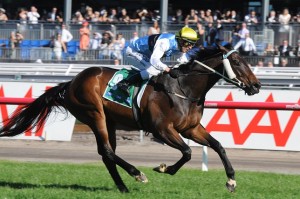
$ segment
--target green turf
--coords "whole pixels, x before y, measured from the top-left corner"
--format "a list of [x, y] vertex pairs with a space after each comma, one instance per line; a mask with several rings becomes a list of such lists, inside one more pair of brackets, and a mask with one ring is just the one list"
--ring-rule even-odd
[[207, 172], [203, 172], [199, 169], [181, 169], [176, 175], [172, 176], [153, 172], [151, 168], [138, 168], [148, 176], [149, 183], [143, 184], [136, 181], [121, 169], [119, 169], [126, 184], [131, 193], [122, 194], [117, 190], [109, 174], [103, 164], [71, 164], [37, 163], [29, 163], [5, 161], [0, 161], [0, 199], [4, 198], [11, 199], [62, 199], [66, 198], [77, 199], [84, 199], [105, 198], [120, 199], [124, 198], [135, 199], [162, 199], [166, 198], [175, 199], [180, 199], [205, 198], [203, 199], [236, 198], [246, 199], [250, 198], [257, 199], [263, 198], [270, 199], [281, 199], [300, 198], [300, 190], [299, 192], [300, 179], [300, 175], [289, 175], [266, 173], [236, 171], [237, 189], [235, 193], [229, 193], [225, 187], [226, 178], [224, 170], [211, 170]]

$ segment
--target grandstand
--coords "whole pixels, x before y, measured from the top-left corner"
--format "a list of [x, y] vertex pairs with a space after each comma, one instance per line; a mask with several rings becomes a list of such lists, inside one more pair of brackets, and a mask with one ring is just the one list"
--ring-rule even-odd
[[[38, 24], [22, 23], [13, 16], [13, 11], [21, 7], [28, 7], [28, 5], [18, 1], [13, 2], [9, 1], [4, 1], [0, 6], [5, 7], [10, 20], [0, 23], [0, 62], [34, 62], [41, 59], [44, 63], [66, 63], [79, 62], [101, 64], [114, 64], [113, 58], [109, 56], [103, 56], [102, 49], [90, 50], [84, 55], [84, 61], [79, 53], [79, 30], [82, 25], [70, 20], [66, 22], [67, 26], [73, 36], [73, 40], [67, 43], [67, 52], [63, 53], [62, 60], [55, 60], [50, 45], [51, 38], [60, 30], [60, 23], [48, 23], [41, 15], [41, 19]], [[262, 18], [258, 24], [249, 24], [250, 36], [254, 41], [257, 51], [257, 56], [245, 57], [253, 67], [260, 61], [264, 61], [265, 66], [270, 59], [274, 62], [274, 66], [280, 66], [279, 57], [266, 55], [264, 51], [267, 45], [279, 46], [283, 38], [288, 40], [290, 46], [295, 50], [300, 34], [300, 23], [293, 19], [288, 25], [288, 29], [282, 33], [282, 25], [278, 23], [264, 23]], [[227, 5], [231, 5], [231, 9], [238, 10], [242, 20], [232, 23], [223, 23], [224, 39], [224, 43], [232, 41], [232, 31], [235, 26], [243, 21], [242, 16], [246, 15], [250, 10], [255, 10], [261, 14], [263, 7], [263, 2], [245, 1], [241, 4], [232, 4], [232, 1], [226, 0], [221, 2], [213, 1], [206, 1], [200, 2], [192, 0], [189, 5], [181, 5], [178, 0], [169, 1], [169, 15], [180, 7], [186, 15], [193, 4], [196, 10], [214, 8], [213, 12], [218, 10], [223, 11], [228, 10]], [[96, 22], [91, 21], [89, 27], [91, 33], [96, 32], [102, 33], [108, 30], [115, 34], [122, 33], [127, 46], [133, 32], [137, 32], [140, 37], [146, 35], [149, 27], [152, 25], [152, 21], [146, 21], [126, 24], [122, 23]], [[105, 3], [105, 6], [98, 1], [78, 1], [76, 5], [73, 4], [73, 12], [80, 10], [84, 10], [87, 5], [93, 7], [95, 11], [101, 10], [104, 6], [108, 12], [109, 8], [118, 7], [125, 7], [130, 13], [142, 7], [148, 9], [149, 13], [155, 13], [151, 11], [159, 8], [161, 1], [157, 0], [153, 1], [138, 1], [140, 4], [135, 4], [136, 0], [126, 1], [111, 0]], [[13, 50], [15, 56], [11, 56], [12, 50], [9, 46], [9, 37], [12, 31], [17, 31], [21, 32], [24, 38], [20, 46]], [[64, 8], [59, 1], [53, 1], [50, 3], [43, 3], [32, 0], [31, 5], [39, 6], [39, 12], [47, 13], [55, 4], [61, 12]], [[165, 22], [161, 23], [162, 29], [167, 32], [174, 33], [184, 25], [184, 22], [178, 23], [172, 23], [169, 19]], [[287, 58], [289, 67], [298, 67], [300, 58], [295, 54]], [[282, 9], [283, 2], [279, 0], [270, 0], [270, 7], [280, 12]], [[287, 5], [294, 16], [297, 11], [297, 6], [294, 2], [290, 1]], [[175, 59], [167, 59], [168, 64], [174, 64]], [[196, 29], [196, 24], [187, 24], [192, 28]], [[125, 60], [120, 60], [120, 64], [126, 64]], [[206, 28], [205, 36], [209, 33]], [[204, 41], [204, 47], [208, 43]], [[204, 27], [207, 24], [203, 23]], [[111, 54], [110, 49], [108, 54]]]

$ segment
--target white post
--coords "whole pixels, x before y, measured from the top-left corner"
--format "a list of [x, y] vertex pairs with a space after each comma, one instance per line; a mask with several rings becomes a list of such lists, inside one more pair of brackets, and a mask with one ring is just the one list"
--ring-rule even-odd
[[203, 146], [203, 150], [202, 161], [202, 171], [208, 171], [208, 155], [207, 146]]
[[140, 142], [143, 142], [143, 134], [144, 134], [142, 129], [141, 131], [140, 129]]

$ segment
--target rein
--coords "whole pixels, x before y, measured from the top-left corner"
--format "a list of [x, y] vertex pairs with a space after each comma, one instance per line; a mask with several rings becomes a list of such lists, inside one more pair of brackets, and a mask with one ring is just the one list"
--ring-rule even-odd
[[234, 50], [230, 50], [225, 56], [223, 53], [223, 64], [226, 72], [228, 76], [228, 77], [222, 74], [210, 67], [199, 61], [195, 60], [193, 61], [196, 63], [204, 67], [214, 73], [218, 75], [227, 81], [236, 86], [242, 89], [244, 88], [244, 84], [239, 80], [236, 77], [236, 76], [232, 70], [229, 60], [227, 58], [233, 53], [238, 51]]

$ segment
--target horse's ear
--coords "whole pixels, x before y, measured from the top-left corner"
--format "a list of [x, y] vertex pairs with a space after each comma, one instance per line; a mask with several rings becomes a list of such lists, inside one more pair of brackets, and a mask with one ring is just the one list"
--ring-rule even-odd
[[224, 48], [228, 50], [232, 50], [233, 49], [232, 45], [228, 42], [226, 44], [222, 46], [223, 45], [217, 44], [218, 49], [219, 48], [220, 49], [224, 49]]
[[229, 43], [227, 43], [223, 46], [227, 49], [232, 50], [233, 48], [231, 44], [232, 43], [227, 42]]

